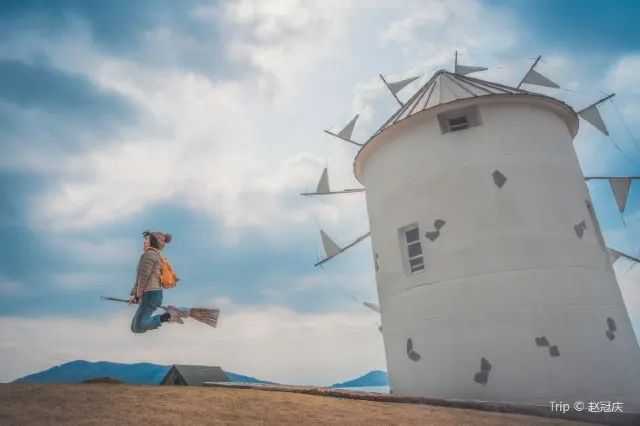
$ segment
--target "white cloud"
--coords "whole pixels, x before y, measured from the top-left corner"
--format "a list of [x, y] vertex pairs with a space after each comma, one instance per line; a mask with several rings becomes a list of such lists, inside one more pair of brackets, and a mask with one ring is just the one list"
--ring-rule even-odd
[[605, 84], [613, 91], [627, 93], [631, 92], [636, 95], [640, 95], [640, 55], [630, 55], [620, 59], [617, 63], [613, 65], [605, 80]]
[[141, 254], [142, 246], [142, 237], [135, 239], [113, 238], [75, 239], [71, 238], [57, 237], [50, 244], [54, 251], [66, 251], [73, 260], [87, 267], [99, 265], [108, 265], [129, 264]]
[[89, 272], [73, 272], [69, 273], [56, 273], [51, 275], [51, 282], [58, 290], [73, 291], [91, 289], [100, 286], [104, 286], [109, 279], [109, 274]]
[[404, 7], [403, 16], [389, 24], [380, 34], [380, 38], [385, 41], [405, 44], [405, 52], [426, 57], [425, 53], [429, 53], [432, 63], [437, 64], [442, 61], [452, 59], [452, 52], [457, 49], [463, 54], [468, 50], [497, 52], [515, 46], [518, 42], [517, 22], [514, 16], [500, 9], [488, 7], [481, 2], [473, 0], [427, 0], [415, 0], [402, 3]]
[[[238, 228], [254, 227], [280, 235], [294, 224], [308, 223], [316, 215], [323, 225], [340, 222], [342, 229], [349, 229], [353, 223], [364, 222], [364, 200], [360, 197], [339, 197], [327, 202], [291, 201], [306, 186], [315, 185], [327, 154], [335, 188], [358, 186], [350, 172], [355, 149], [322, 135], [323, 128], [342, 125], [351, 118], [350, 113], [362, 113], [361, 128], [371, 126], [373, 95], [380, 90], [371, 85], [356, 86], [365, 75], [371, 82], [377, 71], [368, 67], [368, 61], [384, 62], [384, 58], [369, 54], [351, 27], [365, 15], [377, 18], [368, 30], [372, 35], [389, 27], [388, 16], [401, 20], [417, 11], [448, 18], [429, 21], [426, 35], [434, 41], [427, 54], [430, 64], [450, 56], [455, 44], [471, 43], [475, 48], [482, 44], [498, 49], [515, 42], [515, 33], [504, 16], [473, 1], [438, 3], [405, 2], [392, 7], [340, 1], [312, 2], [297, 0], [243, 0], [193, 12], [197, 19], [224, 27], [229, 56], [219, 61], [247, 61], [253, 71], [229, 80], [208, 78], [173, 69], [161, 69], [107, 55], [94, 43], [83, 22], [70, 21], [69, 32], [63, 35], [40, 34], [24, 31], [0, 50], [0, 56], [32, 61], [44, 54], [60, 69], [84, 75], [103, 89], [116, 91], [141, 108], [144, 113], [137, 125], [121, 128], [113, 138], [88, 152], [71, 157], [49, 152], [41, 155], [31, 151], [15, 161], [30, 169], [45, 170], [52, 176], [50, 188], [32, 201], [32, 222], [56, 230], [91, 227], [130, 217], [169, 199], [195, 210], [204, 210], [222, 219], [227, 227], [227, 240], [231, 241]], [[191, 42], [167, 29], [147, 35], [148, 48], [158, 54], [159, 44], [166, 53]], [[509, 43], [493, 44], [496, 27]], [[405, 58], [401, 66], [414, 67], [416, 60]], [[424, 43], [416, 41], [405, 47], [422, 49]], [[492, 32], [482, 30], [491, 22]], [[393, 106], [390, 96], [383, 101]]]
[[327, 385], [353, 378], [374, 369], [385, 369], [382, 336], [377, 329], [377, 314], [365, 311], [361, 314], [303, 315], [281, 308], [251, 309], [236, 307], [229, 301], [216, 300], [217, 304], [223, 301], [219, 327], [214, 330], [191, 319], [185, 325], [167, 325], [143, 335], [134, 335], [129, 329], [133, 308], [123, 307], [114, 317], [93, 320], [83, 319], [45, 318], [38, 319], [4, 318], [0, 338], [3, 362], [0, 366], [0, 381], [9, 381], [73, 359], [84, 359], [92, 361], [107, 360], [114, 362], [148, 362], [169, 365], [175, 363], [185, 364], [220, 365], [224, 370], [289, 384], [304, 384]]

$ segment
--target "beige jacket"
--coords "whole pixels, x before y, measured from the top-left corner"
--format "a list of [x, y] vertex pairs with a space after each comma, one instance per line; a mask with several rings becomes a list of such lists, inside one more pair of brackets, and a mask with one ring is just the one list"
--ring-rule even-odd
[[137, 278], [130, 294], [141, 298], [144, 293], [149, 291], [162, 290], [160, 278], [162, 263], [160, 254], [154, 250], [146, 250], [140, 258], [137, 268]]

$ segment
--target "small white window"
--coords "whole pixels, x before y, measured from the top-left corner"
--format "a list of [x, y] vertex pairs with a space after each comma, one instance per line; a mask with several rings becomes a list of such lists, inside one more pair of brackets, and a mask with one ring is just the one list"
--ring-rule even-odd
[[419, 227], [417, 225], [413, 225], [402, 230], [406, 262], [408, 271], [412, 274], [419, 271], [424, 270], [424, 260], [420, 237]]

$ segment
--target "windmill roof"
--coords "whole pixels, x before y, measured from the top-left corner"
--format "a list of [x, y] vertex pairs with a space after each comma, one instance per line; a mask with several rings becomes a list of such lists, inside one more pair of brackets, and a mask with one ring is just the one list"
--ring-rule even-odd
[[380, 128], [376, 134], [398, 122], [410, 116], [429, 109], [458, 100], [490, 95], [505, 94], [531, 94], [531, 92], [497, 83], [491, 82], [453, 73], [445, 70], [441, 70], [436, 72], [430, 80], [423, 86]]

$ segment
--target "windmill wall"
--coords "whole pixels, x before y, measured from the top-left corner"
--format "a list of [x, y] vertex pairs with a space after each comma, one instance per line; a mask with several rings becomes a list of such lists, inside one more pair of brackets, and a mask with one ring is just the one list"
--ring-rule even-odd
[[[355, 161], [356, 175], [365, 187], [376, 267], [377, 284], [390, 385], [396, 394], [548, 405], [550, 401], [621, 401], [627, 410], [640, 410], [640, 350], [592, 206], [572, 141], [577, 128], [576, 114], [561, 103], [541, 96], [493, 96], [457, 101], [416, 114], [384, 130], [365, 145]], [[405, 231], [417, 225], [423, 265], [420, 270], [414, 242], [412, 252], [415, 270], [412, 274]], [[461, 114], [472, 114], [473, 128], [446, 133], [446, 120]]]

